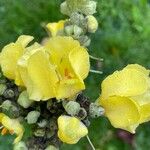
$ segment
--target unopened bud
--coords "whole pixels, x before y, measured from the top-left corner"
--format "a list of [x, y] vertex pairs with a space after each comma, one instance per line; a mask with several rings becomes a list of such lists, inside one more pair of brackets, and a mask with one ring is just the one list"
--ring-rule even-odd
[[70, 26], [66, 26], [64, 29], [64, 30], [67, 35], [68, 36], [69, 36], [73, 35], [74, 31], [74, 26], [72, 25], [68, 25]]
[[104, 108], [101, 107], [94, 103], [91, 103], [89, 109], [89, 113], [92, 118], [96, 118], [103, 115], [104, 113]]
[[68, 17], [71, 13], [68, 7], [66, 2], [63, 2], [60, 7], [61, 13], [65, 15], [68, 15]]
[[38, 137], [44, 137], [45, 135], [45, 129], [40, 128], [42, 129], [37, 129], [34, 133], [35, 136]]
[[79, 112], [77, 116], [80, 120], [82, 120], [86, 118], [87, 117], [87, 113], [85, 109], [84, 108], [80, 108]]
[[14, 91], [12, 89], [9, 89], [5, 90], [5, 92], [3, 94], [5, 98], [13, 98], [15, 95]]
[[75, 39], [79, 38], [79, 37], [83, 32], [82, 28], [78, 27], [80, 26], [74, 25], [74, 35], [73, 35]]
[[38, 121], [38, 126], [42, 128], [46, 127], [47, 123], [47, 120], [44, 119], [42, 120], [39, 122]]
[[27, 91], [23, 91], [19, 96], [18, 101], [17, 99], [18, 104], [25, 108], [26, 108], [30, 107], [33, 102], [33, 100], [30, 100], [28, 95]]
[[4, 84], [0, 84], [0, 96], [3, 95], [4, 92], [7, 88], [8, 87]]
[[23, 141], [21, 141], [15, 144], [13, 150], [28, 150], [27, 146], [26, 145]]
[[12, 104], [13, 103], [9, 100], [5, 100], [2, 104], [2, 106], [1, 104], [2, 109], [7, 111], [11, 108]]
[[59, 150], [59, 149], [52, 145], [48, 146], [45, 150]]
[[92, 14], [96, 13], [96, 11], [97, 3], [94, 1], [88, 1], [85, 6], [84, 5], [81, 11], [83, 14], [88, 15], [94, 15]]
[[40, 112], [36, 111], [33, 111], [29, 112], [26, 118], [28, 123], [28, 124], [32, 124], [36, 123], [40, 115]]
[[87, 16], [87, 24], [88, 32], [93, 33], [95, 33], [98, 28], [98, 23], [95, 17], [91, 15]]
[[81, 38], [80, 36], [78, 40], [80, 41], [80, 42], [82, 46], [88, 47], [90, 45], [91, 41], [90, 37], [89, 39], [88, 36], [81, 36]]
[[74, 13], [72, 13], [70, 17], [70, 21], [71, 23], [79, 26], [80, 25], [81, 25], [84, 20], [84, 16], [83, 15], [76, 12]]
[[74, 116], [78, 114], [80, 110], [80, 104], [74, 101], [70, 101], [64, 105], [64, 108], [69, 115]]

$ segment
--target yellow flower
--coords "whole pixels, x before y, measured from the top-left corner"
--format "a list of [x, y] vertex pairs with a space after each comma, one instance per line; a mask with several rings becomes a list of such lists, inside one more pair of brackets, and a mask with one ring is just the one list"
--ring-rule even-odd
[[4, 135], [7, 133], [8, 130], [10, 133], [11, 134], [16, 134], [17, 136], [15, 140], [14, 139], [14, 143], [15, 143], [19, 142], [22, 138], [24, 132], [24, 128], [23, 127], [19, 122], [17, 119], [10, 119], [9, 117], [2, 113], [0, 113], [0, 123], [2, 124], [3, 128], [1, 134]]
[[32, 36], [21, 35], [15, 43], [11, 43], [7, 45], [3, 48], [1, 53], [0, 54], [0, 63], [2, 70], [2, 71], [7, 78], [15, 80], [15, 83], [18, 85], [23, 85], [23, 83], [20, 77], [20, 75], [17, 68], [17, 63], [18, 59], [22, 56], [25, 50], [25, 48], [28, 44], [30, 42], [34, 39], [33, 38]]
[[49, 32], [51, 33], [52, 37], [56, 36], [58, 33], [60, 31], [64, 29], [65, 20], [60, 20], [60, 21], [56, 23], [57, 22], [53, 23], [48, 23], [46, 26]]
[[50, 39], [49, 40], [45, 45], [45, 47], [50, 56], [50, 60], [56, 67], [56, 71], [59, 78], [59, 81], [56, 86], [56, 98], [59, 99], [71, 97], [78, 93], [80, 91], [86, 88], [83, 81], [87, 76], [89, 72], [90, 65], [89, 60], [89, 55], [87, 51], [84, 47], [80, 46], [79, 42], [70, 37], [61, 37], [57, 36]]
[[87, 135], [88, 134], [88, 130], [87, 128], [81, 121], [74, 117], [66, 116], [60, 116], [58, 119], [58, 137], [61, 138], [59, 139], [65, 143], [69, 144], [73, 144], [77, 143], [80, 139], [81, 138]]
[[19, 59], [18, 64], [19, 71], [22, 79], [27, 89], [28, 94], [30, 99], [39, 101], [40, 100], [47, 100], [47, 99], [55, 97], [56, 93], [55, 90], [55, 86], [58, 81], [59, 81], [57, 75], [55, 71], [55, 66], [50, 63], [49, 59], [49, 55], [42, 46], [36, 43], [35, 44], [27, 48], [25, 54]]
[[112, 125], [117, 128], [121, 128], [131, 132], [134, 133], [136, 128], [140, 124], [142, 123], [150, 120], [150, 78], [149, 76], [150, 70], [146, 70], [145, 68], [141, 66], [136, 64], [132, 64], [125, 67], [123, 70], [114, 72], [114, 73], [106, 78], [102, 83], [102, 91], [101, 95], [99, 99], [99, 103], [105, 108], [105, 114], [109, 119]]

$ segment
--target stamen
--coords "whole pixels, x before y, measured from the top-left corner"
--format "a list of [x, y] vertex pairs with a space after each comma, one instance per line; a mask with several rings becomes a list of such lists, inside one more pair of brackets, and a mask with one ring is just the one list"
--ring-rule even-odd
[[9, 132], [12, 136], [14, 133], [14, 131], [13, 130], [9, 130]]
[[4, 127], [1, 132], [1, 135], [5, 135], [6, 134], [8, 130]]

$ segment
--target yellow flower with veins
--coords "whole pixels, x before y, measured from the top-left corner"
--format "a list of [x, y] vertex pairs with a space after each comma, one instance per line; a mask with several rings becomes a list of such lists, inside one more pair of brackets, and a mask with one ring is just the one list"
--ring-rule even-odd
[[84, 47], [80, 46], [79, 42], [70, 37], [65, 37], [55, 36], [57, 37], [50, 38], [45, 45], [45, 47], [50, 56], [50, 62], [56, 66], [56, 72], [59, 78], [59, 82], [57, 82], [56, 87], [56, 97], [57, 99], [68, 98], [73, 96], [82, 90], [85, 89], [85, 86], [83, 81], [87, 76], [89, 72], [90, 64], [89, 59], [89, 55], [87, 51]]
[[24, 132], [24, 128], [23, 127], [19, 122], [17, 119], [10, 119], [9, 117], [2, 113], [0, 113], [0, 124], [2, 125], [2, 129], [1, 134], [4, 135], [9, 131], [10, 134], [16, 134], [17, 136], [15, 140], [14, 139], [14, 143], [15, 143], [19, 142], [22, 138]]
[[58, 136], [62, 142], [63, 141], [65, 143], [69, 144], [73, 144], [77, 143], [80, 139], [81, 138], [87, 135], [88, 134], [88, 130], [86, 126], [78, 119], [74, 117], [66, 116], [60, 116], [58, 119]]
[[48, 23], [46, 26], [46, 27], [51, 34], [52, 36], [53, 37], [57, 35], [59, 31], [63, 30], [64, 28], [65, 20], [60, 20], [60, 21], [56, 23], [57, 22], [52, 23]]
[[109, 119], [111, 123], [114, 127], [123, 129], [133, 133], [135, 133], [135, 129], [137, 128], [140, 123], [146, 122], [150, 120], [150, 80], [149, 73], [150, 75], [150, 70], [147, 70], [143, 67], [137, 64], [133, 64], [126, 66], [123, 70], [114, 72], [113, 74], [108, 76], [102, 83], [102, 90], [101, 95], [99, 99], [99, 104], [103, 106], [105, 110], [105, 114]]
[[2, 70], [3, 73], [7, 78], [15, 80], [15, 83], [18, 85], [23, 85], [23, 83], [17, 68], [17, 63], [18, 59], [22, 56], [25, 50], [25, 48], [29, 43], [30, 42], [34, 39], [33, 38], [32, 36], [23, 35], [18, 38], [18, 39], [15, 43], [11, 43], [7, 45], [3, 48], [1, 53], [0, 54], [0, 63]]

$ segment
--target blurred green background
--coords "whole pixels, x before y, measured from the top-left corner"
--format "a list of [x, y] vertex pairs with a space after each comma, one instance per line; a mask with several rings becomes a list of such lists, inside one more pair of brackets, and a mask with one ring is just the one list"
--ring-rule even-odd
[[[150, 1], [148, 0], [97, 0], [98, 5], [97, 12], [96, 16], [99, 22], [99, 28], [95, 35], [91, 35], [92, 41], [89, 51], [91, 55], [100, 57], [104, 59], [104, 63], [99, 63], [92, 61], [92, 68], [104, 71], [103, 75], [90, 74], [86, 81], [87, 89], [85, 92], [93, 101], [98, 97], [100, 89], [100, 84], [103, 79], [109, 74], [116, 70], [121, 68], [130, 63], [137, 63], [149, 68], [150, 68]], [[59, 12], [59, 7], [62, 0], [0, 0], [0, 50], [6, 44], [16, 40], [19, 35], [24, 34], [29, 34], [34, 36], [36, 41], [41, 41], [43, 37], [47, 35], [42, 25], [49, 22], [57, 21], [66, 17]], [[150, 149], [150, 123], [146, 123], [142, 125], [138, 128], [135, 136], [131, 138], [129, 134], [113, 128], [109, 122], [106, 118], [94, 119], [89, 130], [89, 135], [97, 150], [130, 150], [134, 149], [139, 150], [146, 150]], [[91, 150], [86, 139], [82, 139], [78, 144], [74, 145], [64, 145], [60, 150]], [[4, 137], [0, 137], [0, 150], [11, 150], [12, 137], [11, 139], [9, 135]]]

